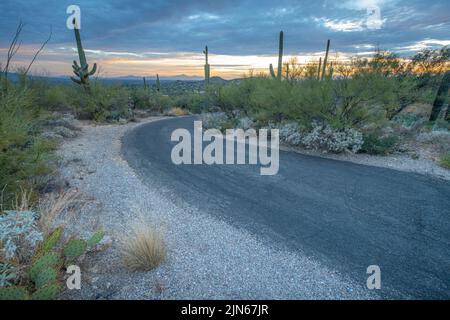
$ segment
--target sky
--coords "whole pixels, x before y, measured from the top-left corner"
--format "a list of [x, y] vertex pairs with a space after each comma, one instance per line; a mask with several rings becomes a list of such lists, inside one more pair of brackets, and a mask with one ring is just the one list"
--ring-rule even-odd
[[393, 51], [402, 56], [410, 56], [425, 48], [437, 48], [450, 44], [450, 0], [423, 1], [413, 0], [317, 0], [313, 1], [293, 0], [216, 0], [212, 1], [200, 0], [79, 0], [0, 0], [0, 62], [4, 63], [8, 45], [20, 20], [26, 23], [21, 36], [22, 45], [14, 61], [16, 66], [26, 65], [52, 29], [52, 39], [39, 57], [32, 70], [37, 75], [71, 75], [71, 63], [77, 56], [74, 32], [66, 27], [66, 22], [70, 15], [66, 9], [71, 5], [77, 5], [81, 11], [81, 35], [89, 63], [97, 62], [100, 67], [100, 75], [104, 77], [129, 76], [127, 75], [154, 77], [157, 73], [162, 77], [174, 77], [179, 75], [202, 76], [204, 60], [203, 51], [205, 45], [209, 46], [212, 75], [229, 79], [239, 77], [251, 69], [255, 71], [267, 71], [270, 63], [277, 64], [279, 30], [284, 30], [285, 50], [285, 60], [296, 56], [300, 62], [315, 61], [324, 54], [327, 39], [331, 39], [331, 53], [333, 59], [370, 55], [377, 48]]

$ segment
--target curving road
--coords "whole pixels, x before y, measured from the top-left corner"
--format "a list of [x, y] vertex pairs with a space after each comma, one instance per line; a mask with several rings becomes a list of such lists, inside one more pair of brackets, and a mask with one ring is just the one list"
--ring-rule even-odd
[[383, 286], [379, 293], [384, 298], [450, 299], [450, 182], [420, 175], [285, 152], [280, 152], [280, 170], [277, 176], [260, 176], [259, 167], [244, 165], [234, 166], [174, 165], [171, 160], [171, 150], [175, 144], [170, 141], [172, 131], [179, 128], [186, 128], [192, 132], [194, 117], [164, 120], [143, 125], [128, 133], [123, 139], [123, 154], [130, 164], [140, 175], [144, 182], [148, 179], [174, 194], [180, 203], [185, 202], [199, 209], [259, 235], [265, 241], [297, 250], [363, 283], [367, 280], [366, 268], [370, 265], [380, 265]]

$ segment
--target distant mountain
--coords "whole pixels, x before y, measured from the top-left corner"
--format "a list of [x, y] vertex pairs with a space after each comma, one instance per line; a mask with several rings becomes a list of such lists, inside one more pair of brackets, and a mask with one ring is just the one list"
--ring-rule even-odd
[[[105, 78], [99, 78], [100, 81], [110, 83], [137, 84], [143, 82], [143, 77], [139, 76], [130, 75], [126, 76], [115, 77]], [[182, 74], [170, 77], [160, 77], [161, 82], [171, 82], [175, 81], [180, 82], [203, 82], [205, 78], [194, 76], [190, 76]], [[61, 76], [31, 76], [32, 78], [37, 79], [44, 79], [52, 82], [65, 83], [70, 83], [70, 76], [59, 75]], [[235, 80], [226, 80], [220, 77], [216, 76], [210, 79], [211, 83], [218, 84], [224, 84]], [[9, 73], [9, 79], [12, 81], [16, 81], [19, 79], [19, 75], [15, 73]], [[146, 77], [147, 81], [152, 82], [156, 81], [156, 77]]]
[[[182, 74], [183, 75], [178, 75], [166, 77], [160, 77], [160, 80], [163, 81], [199, 81], [203, 80], [203, 78], [195, 76], [189, 76]], [[104, 79], [112, 80], [116, 80], [135, 81], [142, 81], [143, 77], [141, 76], [128, 75], [128, 76], [106, 78]], [[146, 76], [146, 79], [151, 81], [155, 81], [156, 80], [156, 76]]]

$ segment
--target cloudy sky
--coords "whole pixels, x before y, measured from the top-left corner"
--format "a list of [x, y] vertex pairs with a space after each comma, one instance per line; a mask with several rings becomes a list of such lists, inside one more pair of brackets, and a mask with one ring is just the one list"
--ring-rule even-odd
[[323, 54], [327, 39], [331, 39], [333, 57], [342, 59], [348, 56], [369, 54], [377, 47], [394, 51], [406, 57], [424, 48], [450, 45], [450, 0], [421, 1], [415, 0], [343, 0], [339, 1], [323, 0], [213, 0], [80, 0], [0, 0], [0, 61], [4, 61], [5, 54], [10, 40], [20, 19], [26, 24], [21, 38], [22, 46], [16, 58], [16, 66], [26, 63], [52, 28], [54, 36], [33, 69], [35, 73], [55, 75], [69, 75], [71, 71], [71, 62], [76, 56], [73, 30], [66, 28], [66, 21], [69, 16], [66, 12], [69, 5], [78, 5], [81, 9], [81, 33], [89, 61], [99, 63], [102, 75], [107, 77], [128, 75], [151, 76], [157, 73], [163, 76], [187, 75], [200, 76], [203, 72], [203, 48], [207, 44], [211, 51], [210, 60], [213, 74], [228, 78], [238, 77], [250, 69], [267, 70], [269, 63], [277, 64], [278, 34], [281, 29], [285, 32], [285, 52], [287, 56], [297, 56], [301, 62], [316, 58]]

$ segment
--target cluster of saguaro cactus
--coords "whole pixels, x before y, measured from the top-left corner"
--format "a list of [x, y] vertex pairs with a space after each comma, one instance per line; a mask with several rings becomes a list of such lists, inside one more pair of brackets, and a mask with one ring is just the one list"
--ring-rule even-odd
[[94, 62], [93, 68], [89, 71], [89, 66], [87, 62], [84, 50], [82, 44], [81, 40], [80, 31], [77, 26], [76, 19], [73, 19], [74, 28], [77, 47], [79, 58], [79, 65], [75, 59], [72, 68], [73, 66], [73, 71], [77, 78], [71, 77], [72, 81], [83, 86], [89, 91], [89, 77], [95, 75], [97, 68], [97, 66]]
[[330, 40], [329, 41], [328, 39], [327, 44], [325, 57], [322, 63], [322, 59], [321, 57], [319, 61], [318, 74], [318, 80], [322, 80], [326, 78], [324, 77], [331, 76], [332, 76], [333, 72], [333, 70], [332, 63], [330, 66], [329, 73], [327, 76], [327, 66], [329, 53], [330, 45]]
[[283, 55], [284, 43], [284, 35], [283, 31], [280, 31], [279, 42], [279, 47], [278, 64], [278, 68], [277, 73], [276, 75], [272, 64], [270, 64], [270, 73], [272, 77], [278, 80], [281, 80], [282, 76]]
[[61, 240], [64, 231], [61, 227], [56, 229], [45, 239], [36, 252], [28, 272], [31, 286], [26, 287], [18, 286], [13, 286], [0, 288], [0, 300], [52, 300], [56, 298], [62, 288], [59, 280], [61, 277], [61, 271], [63, 266], [84, 254], [88, 248], [94, 248], [100, 243], [104, 236], [104, 232], [100, 230], [96, 232], [87, 240], [71, 239], [63, 244]]
[[206, 46], [204, 51], [203, 52], [205, 55], [205, 63], [204, 67], [205, 79], [205, 84], [208, 85], [210, 81], [210, 72], [209, 57], [208, 46]]

